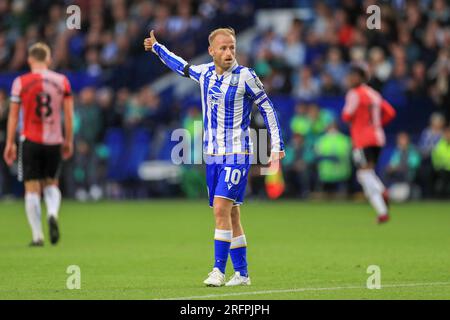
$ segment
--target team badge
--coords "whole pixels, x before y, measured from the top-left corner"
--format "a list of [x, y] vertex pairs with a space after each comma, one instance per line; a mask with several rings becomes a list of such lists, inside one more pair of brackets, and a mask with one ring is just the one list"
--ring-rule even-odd
[[230, 81], [230, 86], [237, 86], [239, 82], [239, 74], [233, 74]]

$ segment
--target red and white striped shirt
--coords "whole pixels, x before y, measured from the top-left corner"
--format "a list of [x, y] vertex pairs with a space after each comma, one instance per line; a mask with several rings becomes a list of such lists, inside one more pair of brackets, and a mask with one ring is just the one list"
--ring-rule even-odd
[[16, 78], [13, 83], [11, 93], [11, 101], [20, 104], [23, 112], [23, 129], [21, 135], [32, 142], [48, 145], [60, 144], [63, 142], [62, 125], [62, 115], [64, 98], [71, 95], [71, 86], [66, 76], [50, 70], [41, 70], [43, 71], [31, 72]]
[[350, 124], [350, 131], [354, 148], [362, 148], [376, 146], [381, 147], [385, 145], [385, 135], [383, 127], [395, 117], [396, 113], [394, 109], [376, 90], [364, 84], [348, 91], [344, 108], [342, 114], [342, 119]]

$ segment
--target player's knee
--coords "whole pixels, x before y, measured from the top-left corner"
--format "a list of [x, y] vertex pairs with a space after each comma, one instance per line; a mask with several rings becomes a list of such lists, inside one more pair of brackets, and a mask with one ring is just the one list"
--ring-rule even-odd
[[41, 191], [41, 186], [39, 181], [37, 180], [28, 180], [27, 182], [26, 180], [24, 184], [25, 188], [25, 192], [28, 193], [38, 193], [38, 195]]
[[224, 206], [219, 205], [215, 205], [214, 208], [214, 214], [216, 218], [225, 218], [229, 216], [229, 214]]
[[366, 163], [362, 165], [360, 165], [360, 170], [373, 170], [375, 168], [375, 164], [374, 163], [369, 161], [369, 162]]
[[53, 185], [58, 187], [58, 180], [56, 179], [46, 178], [48, 179], [43, 180], [43, 183], [44, 187], [50, 186], [54, 186]]
[[225, 203], [224, 203], [219, 202], [214, 204], [214, 212], [216, 219], [230, 219], [231, 211], [229, 206]]
[[240, 219], [239, 215], [233, 215], [232, 213], [231, 217], [231, 221], [234, 226], [236, 226], [240, 224]]
[[231, 212], [231, 219], [233, 224], [238, 224], [240, 221], [240, 213], [238, 207], [233, 207], [232, 211]]

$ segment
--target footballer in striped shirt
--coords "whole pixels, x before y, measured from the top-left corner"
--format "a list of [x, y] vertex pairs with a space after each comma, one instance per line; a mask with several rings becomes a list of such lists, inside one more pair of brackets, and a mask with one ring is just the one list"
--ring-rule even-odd
[[[273, 104], [265, 92], [262, 83], [252, 69], [239, 65], [236, 59], [236, 37], [233, 28], [220, 28], [210, 32], [208, 49], [213, 61], [206, 64], [192, 65], [170, 51], [156, 40], [153, 30], [144, 41], [145, 50], [154, 52], [165, 65], [179, 75], [193, 80], [199, 84], [201, 92], [203, 124], [203, 152], [205, 156], [207, 185], [210, 205], [213, 209], [215, 220], [215, 238], [214, 243], [215, 261], [213, 269], [204, 282], [207, 286], [222, 286], [251, 285], [247, 265], [247, 243], [240, 219], [240, 206], [243, 202], [253, 151], [249, 128], [253, 103], [257, 105], [263, 117], [271, 139], [271, 153], [270, 160], [273, 164], [284, 158], [284, 146], [279, 123]], [[227, 283], [225, 280], [225, 269], [228, 256], [230, 254], [235, 273]]]

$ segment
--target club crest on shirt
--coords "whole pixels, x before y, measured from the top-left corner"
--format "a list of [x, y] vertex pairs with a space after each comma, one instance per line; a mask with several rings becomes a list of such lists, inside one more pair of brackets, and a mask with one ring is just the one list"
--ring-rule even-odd
[[230, 80], [230, 86], [237, 86], [239, 82], [239, 76], [241, 75], [237, 74], [233, 74]]
[[207, 100], [209, 108], [218, 108], [222, 106], [223, 105], [224, 95], [223, 91], [217, 86], [212, 86], [208, 91], [208, 96]]
[[212, 75], [212, 71], [210, 70], [208, 70], [205, 75], [205, 78], [210, 78]]

